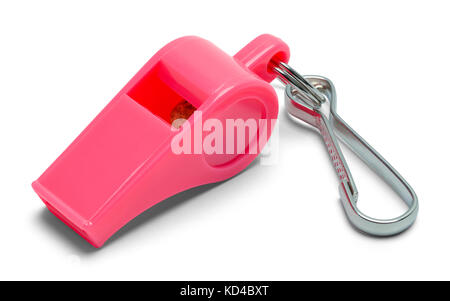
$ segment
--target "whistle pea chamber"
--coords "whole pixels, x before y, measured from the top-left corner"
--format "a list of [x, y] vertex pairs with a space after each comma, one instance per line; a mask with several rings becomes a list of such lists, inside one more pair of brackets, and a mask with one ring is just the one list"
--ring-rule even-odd
[[[109, 237], [137, 215], [170, 196], [193, 187], [224, 180], [240, 172], [259, 154], [260, 146], [255, 153], [244, 152], [201, 154], [175, 154], [171, 149], [171, 142], [180, 132], [193, 134], [200, 121], [195, 112], [201, 112], [202, 120], [215, 119], [225, 123], [227, 119], [262, 120], [267, 122], [257, 123], [257, 131], [246, 139], [244, 149], [251, 149], [255, 144], [264, 146], [262, 131], [270, 135], [273, 128], [265, 128], [269, 121], [277, 118], [278, 106], [276, 94], [270, 83], [277, 76], [269, 67], [270, 61], [288, 62], [289, 50], [286, 44], [277, 38], [267, 34], [257, 37], [233, 57], [228, 55], [208, 41], [194, 36], [183, 37], [171, 42], [157, 52], [68, 147], [33, 184], [33, 188], [50, 211], [95, 247], [101, 247]], [[185, 122], [178, 125], [179, 129], [174, 131], [170, 123], [183, 118]], [[229, 141], [224, 134], [223, 140], [224, 148]], [[174, 169], [183, 170], [183, 173], [172, 173]]]

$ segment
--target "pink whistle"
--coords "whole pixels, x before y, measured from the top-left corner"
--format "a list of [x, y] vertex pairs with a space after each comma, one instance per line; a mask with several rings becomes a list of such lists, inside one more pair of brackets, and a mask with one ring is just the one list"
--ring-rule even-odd
[[[31, 185], [49, 210], [95, 247], [101, 247], [107, 239], [133, 218], [157, 203], [179, 192], [198, 186], [227, 179], [244, 169], [258, 154], [272, 131], [270, 120], [277, 119], [278, 101], [273, 87], [269, 84], [276, 76], [269, 68], [272, 61], [288, 62], [289, 56], [288, 46], [278, 38], [266, 34], [258, 37], [246, 46], [232, 58], [207, 40], [191, 36], [180, 38], [168, 44], [156, 53], [42, 175]], [[233, 149], [233, 152], [218, 151], [212, 152], [201, 149], [201, 140], [207, 138], [208, 132], [202, 131], [208, 120], [221, 121], [225, 127], [227, 120], [256, 120], [269, 122], [257, 122], [257, 132], [250, 131], [243, 144], [237, 136], [226, 132], [222, 139], [215, 141], [225, 149]], [[186, 110], [190, 114], [178, 129], [172, 126], [174, 116], [186, 116]], [[192, 145], [182, 144], [182, 137], [192, 137]], [[174, 151], [174, 144], [184, 150], [191, 149], [191, 153]]]

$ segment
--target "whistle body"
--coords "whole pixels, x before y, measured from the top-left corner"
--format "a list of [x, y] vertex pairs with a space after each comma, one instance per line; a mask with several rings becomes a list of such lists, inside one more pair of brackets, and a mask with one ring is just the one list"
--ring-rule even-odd
[[[208, 41], [194, 36], [183, 37], [169, 43], [155, 54], [69, 146], [32, 185], [49, 210], [95, 247], [101, 247], [106, 240], [129, 221], [155, 204], [173, 195], [196, 186], [224, 180], [240, 172], [259, 154], [260, 146], [256, 153], [237, 151], [230, 153], [195, 153], [177, 153], [173, 151], [173, 141], [179, 135], [205, 138], [208, 133], [198, 131], [201, 123], [213, 118], [226, 124], [226, 120], [270, 120], [278, 118], [278, 103], [274, 88], [268, 83], [277, 76], [269, 70], [269, 63], [274, 59], [285, 62], [289, 59], [289, 50], [286, 44], [271, 35], [262, 35], [251, 42], [233, 57], [228, 55]], [[195, 110], [178, 130], [171, 126], [171, 113], [180, 102], [188, 102]], [[270, 136], [272, 129], [268, 123], [258, 123], [257, 132], [247, 138], [243, 147], [247, 150], [261, 142], [262, 131]], [[229, 140], [226, 133], [221, 143], [238, 145], [236, 138]]]

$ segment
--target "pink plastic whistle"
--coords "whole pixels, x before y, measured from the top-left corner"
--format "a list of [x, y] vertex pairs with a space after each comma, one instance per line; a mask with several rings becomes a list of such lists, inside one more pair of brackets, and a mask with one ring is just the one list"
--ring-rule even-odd
[[[166, 198], [193, 187], [224, 180], [240, 172], [259, 154], [260, 147], [256, 153], [243, 152], [229, 153], [174, 153], [171, 146], [174, 137], [182, 131], [191, 131], [193, 136], [199, 122], [212, 118], [219, 120], [238, 119], [272, 120], [277, 118], [278, 104], [276, 93], [269, 83], [277, 76], [270, 69], [271, 61], [287, 62], [289, 58], [289, 47], [278, 38], [266, 34], [258, 37], [247, 45], [232, 58], [207, 40], [192, 36], [183, 37], [171, 42], [156, 53], [42, 175], [31, 185], [50, 211], [95, 247], [101, 247], [108, 238], [128, 222], [141, 213]], [[193, 113], [177, 131], [171, 125], [171, 113], [176, 105], [186, 100], [196, 112], [201, 112], [201, 118]], [[269, 137], [273, 128], [266, 127], [269, 123], [258, 123], [258, 132], [246, 140], [245, 148], [249, 149], [255, 144], [264, 144], [261, 133], [265, 131]], [[225, 144], [230, 142], [224, 137]]]

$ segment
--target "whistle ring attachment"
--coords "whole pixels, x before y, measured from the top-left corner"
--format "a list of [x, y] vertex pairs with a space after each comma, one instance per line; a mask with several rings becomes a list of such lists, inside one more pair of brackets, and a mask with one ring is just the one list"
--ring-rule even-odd
[[[307, 76], [303, 77], [294, 71], [294, 76], [287, 76], [282, 79], [287, 85], [285, 91], [285, 102], [289, 115], [295, 119], [299, 119], [318, 129], [323, 138], [340, 181], [339, 189], [342, 204], [351, 223], [359, 230], [374, 236], [388, 236], [397, 234], [405, 230], [413, 224], [417, 216], [418, 210], [418, 199], [413, 189], [399, 173], [372, 147], [345, 122], [336, 112], [336, 95], [334, 85], [329, 79], [319, 76]], [[345, 159], [336, 138], [338, 138], [344, 143], [397, 193], [408, 206], [408, 210], [398, 217], [387, 219], [377, 219], [366, 215], [357, 208], [358, 191]], [[329, 103], [329, 111], [327, 112], [321, 101], [324, 97]], [[309, 85], [297, 85], [298, 82], [303, 82], [299, 78], [303, 79]], [[278, 68], [283, 72], [294, 69]], [[322, 94], [319, 99], [314, 96], [318, 93]], [[314, 102], [310, 100], [316, 98]]]
[[316, 105], [319, 105], [325, 102], [326, 100], [323, 94], [321, 93], [305, 79], [294, 69], [287, 64], [282, 62], [277, 62], [279, 63], [274, 63], [275, 67], [273, 69], [278, 75], [281, 80], [287, 85], [291, 84], [292, 85], [299, 88], [298, 92], [302, 91], [307, 99]]

